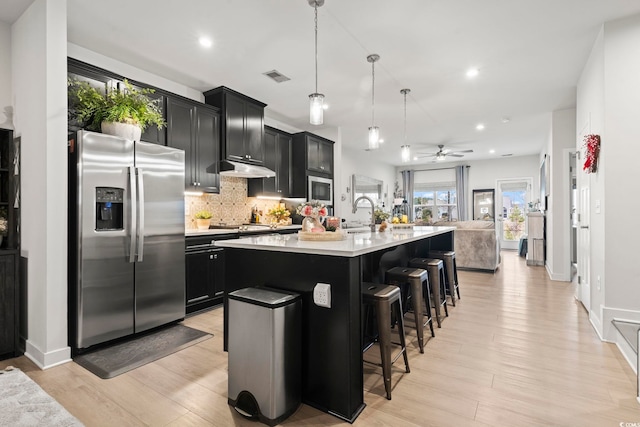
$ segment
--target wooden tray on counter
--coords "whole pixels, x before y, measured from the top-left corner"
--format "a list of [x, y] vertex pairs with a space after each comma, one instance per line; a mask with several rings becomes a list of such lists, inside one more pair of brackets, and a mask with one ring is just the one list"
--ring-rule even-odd
[[345, 240], [348, 234], [340, 230], [333, 232], [322, 232], [318, 233], [301, 231], [298, 232], [298, 236], [299, 240], [310, 241], [334, 241]]

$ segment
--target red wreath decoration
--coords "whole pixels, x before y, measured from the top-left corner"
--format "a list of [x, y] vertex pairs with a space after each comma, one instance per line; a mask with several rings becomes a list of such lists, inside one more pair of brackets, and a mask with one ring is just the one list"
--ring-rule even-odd
[[589, 134], [584, 137], [584, 142], [583, 146], [585, 149], [585, 161], [582, 169], [588, 173], [595, 173], [597, 170], [597, 165], [600, 148], [601, 139], [599, 135]]

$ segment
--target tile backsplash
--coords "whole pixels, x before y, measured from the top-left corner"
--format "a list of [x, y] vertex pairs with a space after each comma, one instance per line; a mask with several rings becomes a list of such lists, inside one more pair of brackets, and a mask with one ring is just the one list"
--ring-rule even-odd
[[[206, 210], [212, 213], [212, 224], [224, 223], [229, 224], [236, 224], [249, 223], [251, 216], [252, 207], [256, 206], [258, 210], [262, 210], [265, 215], [267, 210], [278, 204], [277, 200], [260, 199], [255, 197], [247, 197], [247, 179], [234, 177], [221, 176], [221, 189], [220, 194], [205, 194], [201, 196], [185, 196], [185, 225], [187, 229], [196, 229], [195, 215], [198, 211]], [[292, 213], [295, 208], [287, 202], [287, 206]]]

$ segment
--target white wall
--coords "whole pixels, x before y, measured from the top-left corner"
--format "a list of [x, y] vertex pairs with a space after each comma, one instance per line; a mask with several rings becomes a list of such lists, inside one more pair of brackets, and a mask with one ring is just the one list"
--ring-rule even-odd
[[[640, 288], [637, 284], [637, 242], [640, 238], [640, 228], [636, 227], [634, 217], [640, 208], [640, 200], [637, 196], [637, 160], [640, 156], [640, 146], [635, 142], [640, 131], [637, 107], [640, 101], [640, 14], [626, 18], [606, 23], [594, 46], [588, 61], [579, 80], [577, 103], [577, 131], [579, 135], [576, 147], [581, 148], [582, 142], [581, 135], [590, 133], [601, 135], [601, 149], [597, 173], [590, 174], [578, 173], [578, 185], [589, 187], [591, 196], [590, 216], [591, 302], [589, 309], [591, 321], [599, 334], [608, 340], [615, 340], [615, 334], [611, 325], [612, 317], [640, 321]], [[594, 207], [600, 202], [600, 213]]]
[[546, 152], [548, 155], [546, 161], [550, 162], [548, 169], [550, 173], [549, 182], [549, 194], [546, 215], [546, 264], [550, 277], [554, 280], [570, 281], [571, 277], [570, 252], [569, 240], [570, 236], [570, 222], [569, 159], [565, 151], [575, 147], [576, 139], [576, 110], [572, 108], [563, 110], [553, 111], [551, 118], [551, 133]]
[[1, 22], [0, 23], [0, 128], [12, 128], [5, 115], [5, 109], [8, 108], [12, 109], [11, 69], [11, 25]]
[[[587, 134], [597, 134], [606, 139], [604, 124], [604, 98], [605, 94], [604, 79], [605, 71], [604, 48], [604, 30], [600, 31], [577, 85], [576, 132], [577, 136], [575, 149], [581, 153], [581, 157], [577, 162], [577, 187], [579, 195], [583, 187], [589, 188], [591, 201], [600, 200], [602, 204], [606, 203], [604, 191], [604, 180], [606, 167], [605, 160], [608, 147], [604, 146], [600, 156], [599, 169], [596, 174], [585, 174], [581, 166], [584, 162], [583, 137]], [[594, 279], [601, 275], [601, 289], [591, 285], [590, 298], [590, 305], [587, 309], [598, 332], [602, 334], [602, 308], [604, 304], [604, 285], [602, 281], [605, 277], [604, 266], [604, 247], [605, 239], [604, 214], [596, 215], [592, 202], [590, 212], [590, 239], [591, 247], [589, 255], [590, 261], [590, 275]], [[578, 250], [580, 252], [581, 236], [578, 232]], [[583, 217], [585, 213], [579, 212]]]
[[336, 178], [340, 177], [340, 182], [334, 190], [335, 195], [336, 215], [340, 216], [348, 221], [357, 221], [368, 223], [371, 221], [371, 210], [368, 208], [359, 208], [355, 215], [352, 212], [352, 200], [351, 177], [354, 174], [362, 175], [383, 181], [383, 196], [386, 192], [385, 205], [385, 210], [390, 212], [392, 208], [393, 191], [396, 178], [395, 167], [372, 160], [369, 152], [363, 150], [351, 149], [345, 148], [342, 152], [342, 166], [340, 170], [336, 170], [335, 174]]
[[640, 287], [637, 280], [637, 243], [640, 239], [640, 228], [635, 226], [635, 218], [640, 210], [640, 199], [637, 195], [638, 191], [637, 176], [637, 164], [640, 157], [640, 146], [637, 142], [640, 131], [639, 109], [640, 99], [640, 14], [605, 24], [604, 49], [605, 64], [604, 83], [605, 90], [604, 105], [604, 129], [606, 133], [602, 139], [602, 150], [606, 173], [604, 184], [607, 196], [603, 203], [604, 231], [606, 236], [603, 247], [605, 258], [604, 270], [606, 274], [605, 303], [607, 308], [634, 312], [637, 318], [640, 313]]
[[470, 166], [469, 173], [469, 183], [470, 191], [468, 200], [471, 200], [471, 190], [476, 189], [491, 189], [496, 187], [496, 180], [519, 178], [532, 178], [533, 185], [532, 192], [532, 199], [536, 200], [539, 193], [539, 155], [532, 155], [530, 156], [509, 157], [492, 160], [471, 161], [466, 163]]
[[16, 135], [21, 136], [21, 173], [21, 231], [22, 255], [28, 257], [28, 335], [25, 354], [43, 369], [70, 360], [70, 350], [67, 344], [67, 270], [66, 266], [67, 226], [66, 218], [67, 204], [67, 138], [66, 53], [66, 0], [36, 0], [12, 26], [11, 59], [13, 80], [14, 116]]

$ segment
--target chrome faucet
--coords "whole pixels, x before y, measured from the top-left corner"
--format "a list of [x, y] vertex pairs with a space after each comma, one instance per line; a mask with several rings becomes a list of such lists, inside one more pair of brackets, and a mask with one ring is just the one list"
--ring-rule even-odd
[[372, 212], [370, 228], [371, 232], [375, 232], [375, 207], [374, 203], [372, 199], [366, 196], [360, 196], [354, 201], [352, 211], [355, 214], [357, 210], [358, 206], [358, 202], [363, 199], [368, 201], [371, 205]]

